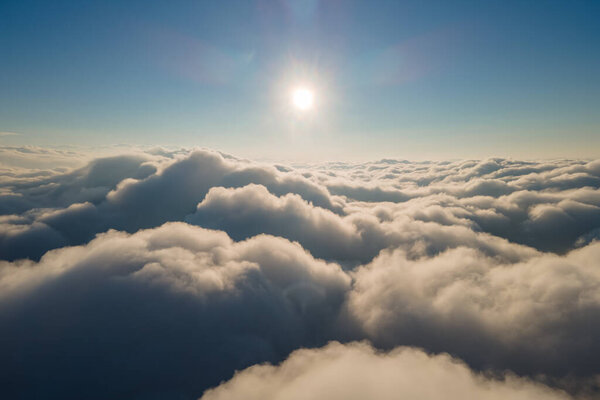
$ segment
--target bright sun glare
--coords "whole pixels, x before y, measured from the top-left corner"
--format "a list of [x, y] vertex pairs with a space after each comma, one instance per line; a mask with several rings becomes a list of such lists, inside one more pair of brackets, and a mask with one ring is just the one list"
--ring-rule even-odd
[[306, 111], [312, 108], [314, 103], [314, 95], [312, 91], [308, 89], [304, 88], [296, 88], [292, 94], [292, 101], [294, 106], [298, 109], [302, 111]]

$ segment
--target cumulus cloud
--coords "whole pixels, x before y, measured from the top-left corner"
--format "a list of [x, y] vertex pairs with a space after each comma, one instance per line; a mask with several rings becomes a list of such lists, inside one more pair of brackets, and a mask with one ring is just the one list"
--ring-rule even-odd
[[[478, 233], [460, 224], [457, 218], [449, 216], [450, 220], [448, 224], [441, 225], [438, 218], [431, 218], [437, 223], [430, 223], [407, 218], [403, 215], [394, 215], [394, 208], [390, 206], [373, 209], [358, 207], [346, 210], [348, 215], [340, 216], [328, 210], [315, 206], [292, 193], [282, 197], [273, 196], [263, 185], [250, 185], [239, 189], [212, 188], [193, 215], [186, 217], [186, 221], [211, 228], [224, 230], [234, 238], [239, 240], [263, 233], [267, 233], [298, 241], [315, 256], [351, 264], [370, 262], [382, 249], [403, 247], [416, 257], [424, 253], [434, 254], [447, 248], [466, 245], [482, 249], [498, 256], [517, 259], [536, 253], [530, 249], [512, 245], [501, 239]], [[433, 208], [433, 216], [438, 217], [442, 211]], [[386, 221], [379, 220], [387, 210]]]
[[332, 343], [323, 348], [309, 350], [305, 349], [296, 351], [280, 365], [261, 365], [251, 367], [238, 373], [229, 381], [205, 393], [200, 399], [205, 400], [259, 399], [272, 400], [361, 399], [374, 398], [384, 400], [401, 399], [460, 400], [469, 398], [485, 400], [509, 399], [536, 400], [563, 400], [572, 399], [566, 393], [511, 375], [496, 379], [475, 373], [462, 363], [446, 355], [429, 355], [420, 350], [401, 347], [387, 353], [377, 351], [365, 343], [354, 343], [348, 344]]
[[[118, 183], [127, 178], [142, 179], [156, 172], [156, 167], [150, 163], [151, 157], [145, 153], [137, 155], [124, 155], [95, 159], [83, 167], [63, 173], [57, 173], [52, 171], [14, 174], [10, 176], [4, 176], [0, 183], [0, 187], [4, 189], [4, 192], [20, 199], [19, 203], [15, 202], [8, 203], [9, 196], [0, 196], [0, 214], [7, 214], [26, 211], [35, 208], [46, 208], [67, 207], [73, 204], [88, 202], [97, 204], [103, 201], [108, 193], [115, 188]], [[20, 210], [12, 208], [6, 204], [20, 203]]]
[[[598, 192], [600, 169], [597, 162], [566, 161], [527, 163], [496, 159], [479, 162], [427, 163], [395, 162], [391, 160], [355, 165], [341, 163], [293, 168], [257, 164], [205, 150], [190, 152], [157, 152], [98, 159], [75, 171], [48, 176], [17, 174], [0, 179], [0, 213], [26, 215], [30, 223], [44, 224], [71, 244], [86, 243], [96, 234], [112, 228], [131, 232], [160, 225], [166, 221], [201, 220], [216, 228], [214, 218], [203, 218], [204, 210], [215, 205], [206, 203], [196, 210], [211, 188], [239, 188], [252, 184], [265, 186], [271, 195], [279, 197], [294, 193], [312, 207], [319, 207], [337, 214], [340, 219], [331, 226], [354, 225], [355, 233], [336, 249], [310, 249], [345, 263], [350, 257], [359, 262], [367, 262], [382, 249], [389, 246], [396, 231], [408, 230], [397, 225], [400, 220], [431, 222], [442, 225], [464, 226], [474, 232], [482, 232], [543, 251], [563, 253], [584, 242], [597, 227], [600, 220], [600, 199]], [[79, 220], [82, 226], [77, 235], [64, 230], [63, 220]], [[392, 231], [371, 226], [372, 215], [396, 226]], [[235, 237], [241, 236], [241, 222], [227, 217], [227, 224], [237, 226], [228, 233]], [[27, 234], [24, 230], [22, 236], [10, 236], [24, 248], [28, 246]], [[13, 257], [40, 257], [38, 253], [16, 252]], [[264, 226], [244, 227], [248, 232], [259, 233], [268, 227]], [[343, 246], [358, 250], [340, 257]], [[355, 245], [356, 235], [362, 236], [360, 252]], [[47, 251], [53, 244], [36, 246]], [[431, 250], [440, 248], [439, 243], [430, 245]], [[539, 181], [545, 182], [546, 188], [539, 189]], [[562, 230], [560, 235], [552, 234], [558, 229]], [[188, 217], [197, 211], [197, 217]]]
[[[600, 173], [598, 161], [561, 160], [553, 161], [527, 162], [497, 159], [483, 161], [433, 162], [416, 163], [388, 161], [327, 169], [328, 165], [312, 167], [311, 172], [326, 187], [353, 200], [375, 203], [390, 201], [410, 212], [413, 218], [447, 224], [448, 218], [458, 218], [472, 222], [472, 229], [485, 232], [544, 251], [564, 253], [572, 249], [581, 237], [598, 227], [600, 215], [600, 200], [598, 196], [600, 185]], [[340, 182], [367, 190], [390, 193], [398, 193], [403, 198], [396, 198], [387, 196], [368, 197], [350, 192], [339, 193]], [[445, 212], [442, 219], [435, 219], [426, 215], [430, 206], [442, 206]], [[559, 229], [562, 234], [554, 234]]]
[[[341, 361], [337, 368], [355, 356], [376, 371], [380, 362], [392, 369], [425, 374], [415, 356], [435, 372], [439, 365], [455, 365], [462, 380], [458, 388], [472, 398], [534, 396], [567, 396], [538, 384], [567, 389], [570, 395], [600, 392], [596, 379], [600, 372], [598, 337], [600, 333], [600, 243], [600, 162], [587, 160], [520, 161], [500, 159], [423, 162], [387, 160], [358, 164], [272, 165], [256, 163], [209, 150], [177, 150], [155, 149], [92, 159], [73, 168], [0, 166], [0, 261], [0, 354], [7, 354], [0, 362], [4, 397], [35, 398], [41, 392], [65, 399], [77, 391], [78, 397], [197, 398], [205, 390], [233, 377], [233, 372], [263, 362], [280, 362], [297, 348], [323, 346], [329, 341], [369, 340], [379, 351], [360, 344], [338, 345], [297, 353], [279, 367], [252, 367], [205, 396], [232, 396], [258, 375], [273, 380], [256, 394], [280, 398], [289, 392], [280, 375], [303, 354], [314, 354], [315, 364], [306, 363], [306, 385], [324, 381], [319, 374], [322, 354]], [[447, 353], [464, 363], [406, 348], [391, 350], [399, 346], [416, 346], [430, 353]], [[369, 391], [378, 387], [377, 376], [366, 376]], [[421, 386], [396, 388], [421, 396]], [[4, 152], [26, 154], [21, 150], [3, 148]]]
[[258, 362], [279, 360], [296, 347], [322, 344], [350, 283], [350, 278], [336, 265], [316, 260], [299, 246], [281, 238], [259, 236], [244, 242], [234, 243], [226, 234], [179, 223], [171, 223], [158, 228], [139, 232], [133, 235], [112, 231], [102, 235], [85, 246], [59, 249], [46, 253], [39, 263], [26, 261], [0, 264], [0, 324], [2, 330], [0, 371], [3, 383], [1, 391], [7, 398], [35, 397], [41, 389], [47, 397], [107, 398], [156, 395], [189, 397], [231, 375], [233, 371]]
[[557, 376], [570, 374], [591, 375], [600, 372], [600, 363], [597, 356], [600, 352], [596, 339], [600, 334], [600, 271], [597, 264], [600, 259], [600, 243], [595, 243], [565, 255], [541, 254], [522, 262], [506, 263], [473, 249], [461, 248], [452, 249], [431, 258], [410, 260], [402, 250], [386, 251], [370, 264], [359, 268], [353, 274], [354, 284], [346, 305], [349, 318], [357, 323], [362, 331], [377, 344], [387, 348], [403, 344], [421, 346], [434, 351], [444, 351], [459, 356], [471, 365], [481, 369], [493, 367], [533, 375], [541, 373]]
[[[119, 156], [95, 160], [85, 167], [78, 170], [49, 178], [39, 178], [3, 179], [4, 194], [0, 196], [0, 211], [6, 214], [30, 211], [27, 215], [33, 228], [33, 222], [42, 223], [54, 230], [56, 235], [62, 235], [69, 244], [82, 244], [92, 239], [94, 235], [112, 228], [132, 232], [139, 229], [157, 226], [169, 221], [180, 221], [193, 212], [210, 188], [216, 186], [238, 187], [253, 183], [265, 185], [275, 194], [298, 193], [305, 199], [317, 205], [339, 212], [340, 208], [329, 196], [327, 191], [298, 174], [280, 172], [275, 168], [227, 158], [215, 152], [198, 150], [185, 155], [171, 158], [158, 156]], [[18, 235], [11, 235], [11, 240], [19, 243], [20, 248], [26, 248], [29, 244], [27, 230]], [[23, 252], [4, 259], [37, 258], [40, 254]], [[77, 220], [80, 228], [76, 235], [65, 230], [72, 220]], [[53, 248], [53, 242], [37, 245], [46, 250]]]
[[[212, 188], [198, 207], [194, 214], [185, 218], [189, 222], [212, 228], [225, 230], [235, 239], [240, 240], [262, 233], [266, 233], [284, 237], [299, 242], [314, 255], [321, 258], [349, 261], [367, 261], [377, 254], [381, 247], [367, 245], [362, 235], [370, 233], [362, 230], [350, 219], [342, 218], [329, 210], [314, 206], [295, 193], [279, 197], [272, 195], [263, 185], [249, 185], [238, 189]], [[386, 244], [383, 236], [379, 246]]]

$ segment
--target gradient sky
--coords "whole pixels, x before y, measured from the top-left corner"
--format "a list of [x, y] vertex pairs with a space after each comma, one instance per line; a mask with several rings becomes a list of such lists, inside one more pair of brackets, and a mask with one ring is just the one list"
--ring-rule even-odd
[[[395, 158], [451, 158], [496, 156], [526, 158], [565, 157], [600, 157], [600, 1], [291, 1], [49, 1], [8, 0], [0, 3], [0, 133], [0, 145], [110, 145], [124, 143], [139, 145], [205, 146], [247, 157], [304, 160]], [[315, 109], [301, 115], [290, 108], [290, 90], [300, 84], [311, 86], [315, 93]]]

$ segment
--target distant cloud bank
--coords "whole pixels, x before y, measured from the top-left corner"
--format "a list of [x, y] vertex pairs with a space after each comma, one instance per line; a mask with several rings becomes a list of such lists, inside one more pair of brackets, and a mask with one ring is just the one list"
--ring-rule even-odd
[[388, 160], [358, 164], [272, 165], [247, 161], [209, 150], [151, 150], [92, 159], [80, 153], [36, 148], [2, 147], [0, 168], [0, 394], [7, 398], [92, 398], [313, 399], [371, 398], [588, 399], [600, 394], [600, 160], [521, 161], [500, 159], [427, 162]]

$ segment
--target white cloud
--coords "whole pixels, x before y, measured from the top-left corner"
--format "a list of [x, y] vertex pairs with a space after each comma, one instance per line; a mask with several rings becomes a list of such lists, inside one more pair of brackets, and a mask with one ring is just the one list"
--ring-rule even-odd
[[600, 370], [600, 364], [595, 356], [600, 350], [594, 338], [600, 335], [600, 273], [596, 262], [600, 257], [600, 243], [595, 243], [563, 256], [541, 254], [518, 263], [506, 263], [473, 249], [457, 248], [430, 258], [410, 259], [400, 250], [385, 252], [370, 264], [356, 270], [353, 274], [354, 284], [347, 303], [347, 315], [376, 343], [385, 347], [406, 344], [420, 346], [436, 351], [447, 351], [480, 368], [492, 366], [525, 374], [546, 373], [556, 375], [565, 375], [570, 373], [593, 374]]
[[201, 400], [231, 400], [236, 399], [259, 400], [321, 400], [375, 399], [386, 400], [400, 399], [455, 400], [471, 399], [490, 400], [510, 399], [517, 400], [566, 400], [570, 398], [566, 393], [510, 375], [495, 379], [474, 372], [461, 362], [446, 355], [429, 355], [418, 349], [402, 347], [389, 352], [379, 352], [364, 343], [339, 344], [332, 343], [323, 348], [298, 350], [279, 366], [265, 365], [254, 366], [237, 373], [231, 380], [203, 394]]
[[[13, 394], [23, 386], [64, 398], [71, 383], [88, 389], [87, 398], [146, 396], [195, 398], [205, 389], [231, 377], [234, 371], [257, 363], [282, 361], [294, 348], [322, 346], [329, 340], [370, 340], [380, 349], [417, 345], [429, 352], [447, 352], [463, 360], [474, 371], [508, 372], [577, 392], [599, 390], [589, 383], [600, 373], [598, 337], [600, 333], [600, 277], [596, 269], [600, 255], [600, 163], [586, 160], [522, 161], [497, 159], [442, 162], [381, 161], [361, 164], [334, 163], [296, 166], [260, 164], [207, 150], [137, 150], [133, 153], [95, 159], [73, 168], [48, 170], [9, 166], [0, 168], [0, 260], [0, 299], [1, 353], [11, 355], [0, 362], [0, 373], [13, 383], [0, 392]], [[64, 159], [64, 164], [89, 157], [41, 149], [3, 147], [0, 151], [28, 161]], [[363, 347], [367, 358], [387, 358]], [[466, 390], [479, 394], [480, 386], [465, 386]]]
[[299, 246], [284, 239], [264, 235], [239, 243], [232, 242], [226, 234], [179, 223], [170, 223], [158, 228], [140, 231], [133, 235], [115, 231], [106, 233], [84, 246], [59, 249], [46, 253], [40, 262], [0, 263], [0, 325], [2, 329], [0, 372], [5, 383], [0, 391], [10, 398], [19, 396], [32, 397], [41, 386], [48, 397], [72, 396], [74, 384], [79, 395], [86, 398], [108, 398], [127, 397], [134, 387], [138, 396], [160, 393], [175, 393], [189, 397], [210, 385], [214, 385], [237, 369], [268, 360], [277, 361], [297, 347], [308, 344], [317, 345], [324, 343], [350, 284], [350, 279], [339, 266], [314, 259]]

